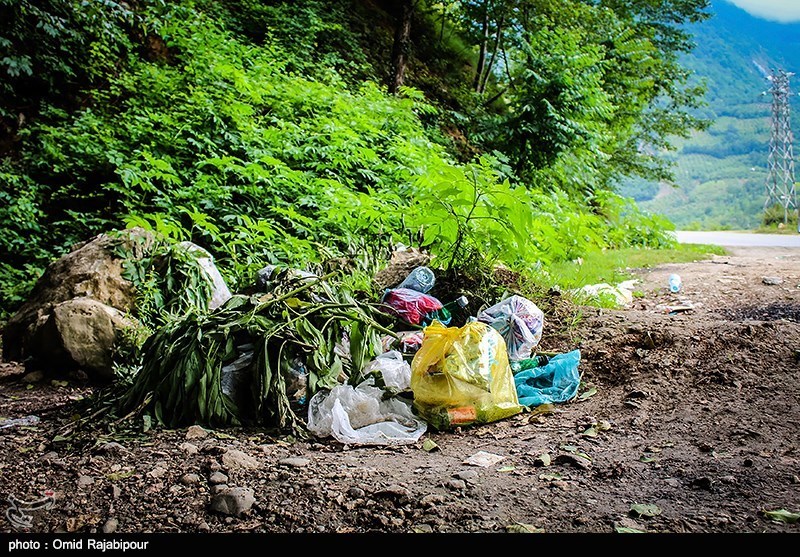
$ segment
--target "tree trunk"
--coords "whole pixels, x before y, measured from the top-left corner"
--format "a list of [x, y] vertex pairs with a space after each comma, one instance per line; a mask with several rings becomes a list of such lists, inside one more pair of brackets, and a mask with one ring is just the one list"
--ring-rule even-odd
[[403, 84], [408, 60], [409, 48], [409, 41], [413, 11], [414, 0], [403, 0], [400, 7], [398, 20], [396, 28], [392, 53], [392, 73], [389, 85], [389, 92], [395, 95]]
[[496, 34], [492, 53], [487, 66], [484, 72], [477, 92], [483, 95], [498, 52], [502, 36], [505, 14], [502, 14], [496, 24]]
[[484, 15], [482, 25], [482, 37], [480, 46], [478, 63], [472, 89], [479, 92], [486, 61], [486, 53], [488, 44], [489, 30], [489, 0], [486, 0], [484, 7]]

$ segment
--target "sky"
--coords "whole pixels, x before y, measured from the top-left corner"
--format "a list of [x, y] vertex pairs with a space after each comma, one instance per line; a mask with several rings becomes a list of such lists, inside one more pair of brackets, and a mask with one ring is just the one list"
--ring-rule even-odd
[[784, 23], [795, 22], [800, 22], [800, 0], [724, 0], [729, 3], [733, 4], [743, 9], [752, 15], [760, 18]]

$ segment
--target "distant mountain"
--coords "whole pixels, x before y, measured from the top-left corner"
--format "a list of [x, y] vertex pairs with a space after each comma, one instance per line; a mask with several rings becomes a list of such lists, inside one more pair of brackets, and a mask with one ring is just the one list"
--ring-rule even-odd
[[[709, 130], [677, 143], [679, 150], [669, 156], [676, 164], [676, 187], [634, 180], [622, 185], [621, 193], [634, 197], [642, 208], [663, 214], [682, 229], [749, 229], [758, 226], [766, 196], [767, 155], [770, 136], [770, 112], [772, 96], [764, 93], [771, 87], [765, 76], [777, 67], [796, 74], [789, 83], [795, 95], [791, 100], [792, 126], [796, 139], [800, 133], [800, 103], [797, 95], [800, 91], [800, 23], [781, 24], [753, 17], [743, 10], [727, 2], [715, 0], [713, 4], [714, 16], [707, 21], [691, 27], [697, 47], [683, 62], [707, 85], [707, 108], [701, 113], [715, 121]], [[800, 147], [795, 140], [795, 155], [800, 154]]]

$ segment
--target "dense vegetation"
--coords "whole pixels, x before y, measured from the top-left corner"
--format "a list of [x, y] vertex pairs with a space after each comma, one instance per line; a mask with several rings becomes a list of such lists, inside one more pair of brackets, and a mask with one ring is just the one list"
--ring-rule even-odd
[[191, 240], [209, 249], [234, 290], [248, 284], [257, 268], [277, 262], [304, 267], [331, 257], [380, 251], [398, 241], [431, 249], [440, 268], [469, 270], [501, 263], [515, 270], [534, 270], [605, 248], [670, 246], [669, 221], [643, 212], [614, 190], [624, 177], [670, 178], [669, 165], [657, 154], [704, 123], [691, 113], [701, 104], [702, 90], [694, 85], [679, 60], [691, 47], [690, 24], [706, 17], [707, 0], [464, 0], [451, 2], [323, 0], [296, 2], [237, 0], [223, 3], [201, 0], [115, 2], [111, 0], [0, 0], [0, 74], [0, 287], [0, 316], [13, 312], [49, 260], [95, 234], [134, 224], [151, 228], [170, 238]]
[[[753, 229], [765, 220], [764, 207], [766, 196], [767, 160], [770, 137], [770, 95], [763, 94], [771, 87], [765, 76], [777, 68], [800, 74], [800, 25], [775, 23], [753, 17], [729, 3], [718, 0], [713, 2], [713, 17], [693, 27], [697, 47], [682, 60], [706, 85], [708, 106], [701, 108], [700, 114], [713, 120], [713, 125], [707, 130], [676, 142], [677, 149], [666, 157], [675, 162], [675, 188], [652, 181], [632, 180], [619, 191], [636, 198], [642, 208], [664, 214], [681, 229]], [[793, 129], [796, 137], [800, 126], [800, 108], [796, 95], [790, 98]], [[798, 87], [797, 77], [789, 82], [795, 94]]]

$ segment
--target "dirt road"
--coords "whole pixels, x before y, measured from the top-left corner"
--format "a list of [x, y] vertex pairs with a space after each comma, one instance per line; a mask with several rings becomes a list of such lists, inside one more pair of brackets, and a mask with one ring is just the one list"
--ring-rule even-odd
[[[430, 452], [417, 445], [392, 448], [349, 447], [327, 440], [311, 443], [280, 439], [264, 431], [218, 431], [199, 438], [184, 430], [147, 432], [134, 437], [97, 435], [93, 443], [54, 438], [53, 420], [63, 419], [65, 404], [88, 391], [72, 385], [56, 386], [46, 381], [26, 386], [18, 366], [6, 362], [0, 386], [0, 416], [42, 415], [42, 422], [31, 427], [0, 429], [0, 501], [11, 495], [30, 501], [53, 489], [53, 506], [32, 513], [31, 531], [204, 532], [209, 531], [284, 532], [496, 532], [541, 530], [551, 533], [637, 531], [671, 533], [800, 532], [800, 524], [773, 522], [762, 512], [783, 509], [800, 513], [800, 363], [800, 250], [782, 248], [732, 248], [730, 256], [639, 271], [641, 295], [629, 309], [614, 311], [584, 308], [581, 319], [569, 326], [548, 315], [540, 350], [563, 352], [580, 347], [583, 399], [557, 406], [551, 414], [523, 414], [492, 424], [423, 436], [438, 445]], [[221, 515], [208, 509], [214, 482], [253, 490], [255, 504], [239, 517]], [[489, 467], [467, 465], [463, 461], [481, 450], [503, 458]], [[676, 296], [666, 291], [667, 275], [680, 273], [684, 287]], [[4, 519], [3, 531], [19, 531]]]

